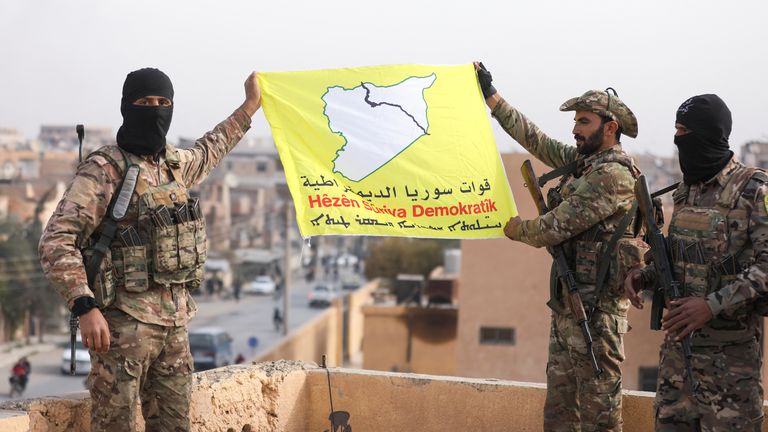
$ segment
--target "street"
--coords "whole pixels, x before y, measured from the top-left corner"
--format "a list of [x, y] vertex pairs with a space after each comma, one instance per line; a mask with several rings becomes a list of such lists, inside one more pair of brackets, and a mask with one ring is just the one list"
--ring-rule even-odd
[[[233, 355], [240, 353], [249, 361], [265, 352], [282, 340], [282, 331], [276, 331], [272, 319], [275, 306], [282, 310], [282, 298], [275, 298], [271, 295], [263, 296], [245, 295], [237, 302], [233, 299], [206, 299], [201, 296], [195, 297], [198, 307], [198, 314], [189, 324], [190, 329], [212, 326], [224, 328], [233, 338]], [[68, 349], [68, 344], [52, 351], [42, 352], [28, 356], [32, 370], [23, 398], [31, 398], [60, 395], [85, 390], [86, 375], [70, 376], [61, 372], [61, 358], [63, 350]], [[293, 274], [290, 292], [290, 305], [289, 324], [291, 330], [296, 329], [323, 311], [323, 309], [313, 309], [308, 306], [308, 292], [317, 282], [307, 283], [302, 276], [303, 272]], [[2, 372], [0, 382], [0, 401], [8, 400], [10, 368]], [[251, 337], [256, 337], [258, 342], [256, 348], [250, 348], [247, 341]], [[342, 275], [352, 270], [342, 269]], [[57, 340], [64, 339], [58, 335]]]

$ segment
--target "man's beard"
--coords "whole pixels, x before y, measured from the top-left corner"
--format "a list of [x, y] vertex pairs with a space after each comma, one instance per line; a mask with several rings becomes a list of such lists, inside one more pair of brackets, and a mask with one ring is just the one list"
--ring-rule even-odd
[[577, 146], [577, 153], [584, 155], [590, 155], [596, 152], [603, 144], [604, 124], [600, 124], [602, 125], [593, 134], [586, 138], [579, 134], [573, 135], [577, 141], [581, 141], [585, 142], [580, 146]]

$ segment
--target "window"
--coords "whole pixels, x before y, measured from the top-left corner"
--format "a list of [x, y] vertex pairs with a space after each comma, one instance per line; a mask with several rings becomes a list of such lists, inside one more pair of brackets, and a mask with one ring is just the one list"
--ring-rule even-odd
[[257, 172], [266, 172], [267, 170], [267, 164], [268, 163], [259, 161], [259, 162], [256, 163], [256, 168]]
[[515, 329], [508, 327], [481, 327], [480, 332], [480, 344], [497, 345], [515, 345]]
[[655, 392], [658, 374], [658, 367], [639, 367], [639, 390], [644, 391]]

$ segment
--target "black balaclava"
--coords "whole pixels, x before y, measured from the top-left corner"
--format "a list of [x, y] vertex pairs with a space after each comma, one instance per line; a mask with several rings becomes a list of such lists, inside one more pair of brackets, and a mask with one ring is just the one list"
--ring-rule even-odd
[[117, 134], [117, 142], [119, 147], [131, 153], [139, 155], [155, 155], [165, 148], [166, 140], [165, 138], [171, 123], [173, 111], [173, 106], [168, 107], [160, 106], [144, 106], [132, 105], [136, 100], [148, 96], [161, 96], [173, 100], [174, 93], [172, 84], [168, 76], [160, 70], [152, 68], [144, 68], [129, 73], [125, 80], [122, 93], [121, 106], [121, 113], [123, 117], [123, 123]]
[[733, 152], [729, 148], [729, 136], [731, 132], [732, 122], [731, 112], [723, 101], [716, 94], [705, 94], [692, 97], [687, 100], [677, 109], [676, 122], [682, 124], [692, 132], [674, 137], [674, 141], [678, 148], [680, 166], [684, 176], [683, 181], [688, 185], [711, 179], [721, 171], [733, 156]]

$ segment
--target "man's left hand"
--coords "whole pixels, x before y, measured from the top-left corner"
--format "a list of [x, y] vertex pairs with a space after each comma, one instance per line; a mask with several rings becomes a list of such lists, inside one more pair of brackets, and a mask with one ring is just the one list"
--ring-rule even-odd
[[522, 219], [518, 216], [514, 216], [509, 219], [504, 228], [504, 233], [509, 239], [516, 240], [513, 236], [516, 231], [518, 226], [522, 223]]
[[668, 335], [674, 336], [676, 340], [679, 340], [693, 331], [701, 328], [714, 317], [705, 299], [700, 297], [684, 297], [671, 302], [672, 309], [665, 315], [662, 321], [662, 329], [666, 331]]

